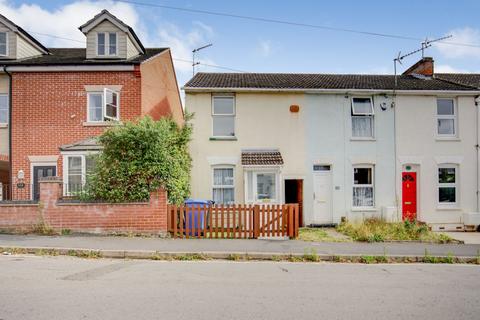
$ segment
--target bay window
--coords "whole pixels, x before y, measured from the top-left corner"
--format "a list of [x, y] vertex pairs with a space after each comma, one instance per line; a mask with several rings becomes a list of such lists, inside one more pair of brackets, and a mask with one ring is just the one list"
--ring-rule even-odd
[[119, 120], [119, 93], [109, 89], [105, 88], [100, 92], [89, 92], [87, 99], [88, 108], [87, 113], [88, 122], [99, 122], [111, 120]]
[[88, 182], [89, 177], [93, 171], [95, 167], [95, 163], [96, 157], [94, 154], [73, 154], [69, 155], [64, 155], [64, 194], [71, 196], [80, 193]]
[[353, 207], [360, 208], [370, 208], [374, 207], [374, 166], [356, 166], [353, 170]]
[[212, 133], [214, 137], [235, 137], [235, 96], [212, 96], [212, 120], [213, 124]]
[[456, 205], [458, 201], [458, 167], [454, 165], [443, 165], [438, 168], [438, 201], [440, 205]]
[[217, 204], [233, 204], [235, 199], [234, 192], [235, 194], [234, 179], [234, 167], [218, 167], [213, 169], [213, 179], [212, 194], [213, 192], [212, 200]]
[[257, 171], [255, 170], [247, 170], [245, 173], [245, 198], [248, 203], [280, 203], [279, 192], [279, 172], [276, 170], [261, 169]]
[[374, 110], [372, 100], [369, 96], [366, 98], [352, 98], [351, 112], [352, 124], [352, 138], [374, 138]]

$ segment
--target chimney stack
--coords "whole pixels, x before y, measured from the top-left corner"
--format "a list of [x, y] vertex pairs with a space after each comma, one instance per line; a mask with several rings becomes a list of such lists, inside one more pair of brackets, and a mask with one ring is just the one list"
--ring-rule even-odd
[[434, 74], [434, 61], [432, 57], [424, 57], [405, 71], [404, 70], [403, 75], [421, 75], [429, 77], [432, 77]]

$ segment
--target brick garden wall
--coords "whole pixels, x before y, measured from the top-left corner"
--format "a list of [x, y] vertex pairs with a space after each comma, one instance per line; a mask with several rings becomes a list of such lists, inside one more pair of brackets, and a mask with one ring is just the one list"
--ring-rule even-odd
[[63, 229], [68, 229], [74, 232], [96, 233], [100, 234], [123, 233], [167, 234], [167, 193], [163, 190], [156, 191], [151, 193], [149, 202], [141, 203], [121, 203], [117, 204], [103, 203], [78, 203], [64, 202], [60, 200], [62, 192], [62, 183], [58, 179], [40, 182], [40, 201], [36, 203], [25, 204], [15, 203], [0, 203], [0, 229], [12, 232], [23, 232], [30, 231], [42, 222], [59, 232]]

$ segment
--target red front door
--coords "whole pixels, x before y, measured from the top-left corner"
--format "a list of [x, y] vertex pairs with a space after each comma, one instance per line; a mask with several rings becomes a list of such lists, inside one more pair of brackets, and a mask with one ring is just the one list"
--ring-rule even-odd
[[417, 211], [417, 196], [416, 187], [417, 185], [416, 180], [416, 176], [417, 178], [416, 172], [403, 172], [402, 175], [402, 220], [408, 220], [412, 221], [416, 219]]

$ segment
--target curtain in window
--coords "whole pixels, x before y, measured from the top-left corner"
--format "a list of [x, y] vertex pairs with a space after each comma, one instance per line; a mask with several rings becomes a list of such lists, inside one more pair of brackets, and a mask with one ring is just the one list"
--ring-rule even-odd
[[234, 202], [234, 187], [233, 168], [215, 168], [213, 172], [213, 182], [214, 186], [213, 191], [213, 201], [218, 204], [230, 204]]
[[373, 187], [354, 187], [353, 190], [353, 206], [356, 207], [371, 207], [374, 205], [373, 196]]
[[352, 136], [355, 137], [373, 137], [373, 117], [371, 116], [352, 116]]

